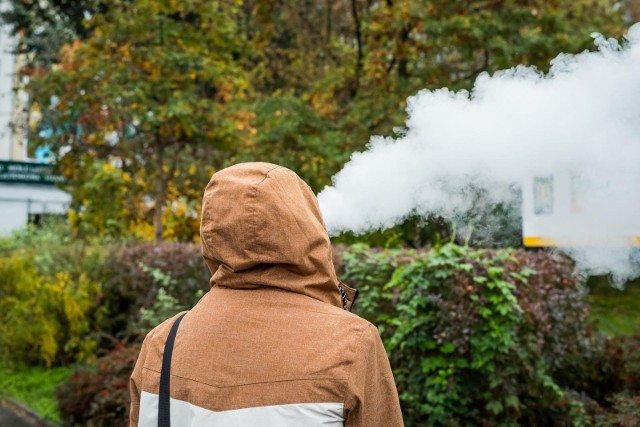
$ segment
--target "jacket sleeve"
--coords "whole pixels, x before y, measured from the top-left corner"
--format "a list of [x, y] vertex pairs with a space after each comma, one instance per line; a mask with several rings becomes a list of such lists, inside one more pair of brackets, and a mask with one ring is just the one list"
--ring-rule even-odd
[[400, 427], [404, 425], [395, 383], [387, 355], [377, 329], [372, 325], [368, 325], [360, 337], [356, 348], [355, 361], [349, 376], [348, 394], [345, 401], [346, 415], [345, 427]]
[[131, 374], [129, 385], [131, 402], [130, 407], [130, 427], [137, 427], [138, 425], [140, 404], [140, 397], [142, 389], [142, 373], [146, 358], [150, 341], [155, 331], [155, 329], [148, 333], [143, 342], [140, 353], [136, 362], [132, 375]]

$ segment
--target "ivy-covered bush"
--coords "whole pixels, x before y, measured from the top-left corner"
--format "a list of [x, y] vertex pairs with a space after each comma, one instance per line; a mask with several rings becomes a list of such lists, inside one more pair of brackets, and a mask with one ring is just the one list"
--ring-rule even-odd
[[587, 312], [581, 287], [574, 274], [572, 264], [563, 257], [541, 252], [474, 250], [450, 244], [426, 252], [404, 251], [372, 251], [365, 247], [355, 247], [343, 253], [341, 266], [346, 282], [361, 289], [359, 312], [379, 326], [393, 366], [407, 425], [553, 425], [557, 423], [576, 425], [587, 420], [583, 404], [557, 381], [556, 376], [565, 369], [571, 370], [587, 344], [585, 322]]

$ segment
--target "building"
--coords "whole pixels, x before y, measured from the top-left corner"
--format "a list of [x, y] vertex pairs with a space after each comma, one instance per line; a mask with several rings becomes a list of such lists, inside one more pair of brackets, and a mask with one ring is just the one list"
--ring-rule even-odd
[[[44, 215], [65, 215], [70, 201], [70, 196], [55, 186], [63, 178], [54, 174], [52, 165], [40, 163], [35, 159], [28, 156], [28, 95], [23, 91], [13, 91], [24, 85], [27, 81], [20, 81], [17, 72], [25, 58], [13, 54], [17, 41], [12, 37], [8, 27], [0, 25], [0, 236], [6, 236], [12, 231], [23, 227], [29, 222], [38, 223]], [[0, 0], [0, 11], [8, 7], [8, 2]]]
[[[529, 247], [640, 247], [640, 209], [637, 203], [639, 195], [625, 194], [623, 198], [619, 192], [613, 192], [617, 188], [628, 188], [622, 179], [610, 176], [598, 179], [588, 175], [587, 171], [578, 172], [564, 170], [533, 177], [525, 182], [522, 189], [523, 245]], [[621, 200], [626, 200], [628, 209], [620, 209]], [[601, 196], [606, 193], [610, 198]]]

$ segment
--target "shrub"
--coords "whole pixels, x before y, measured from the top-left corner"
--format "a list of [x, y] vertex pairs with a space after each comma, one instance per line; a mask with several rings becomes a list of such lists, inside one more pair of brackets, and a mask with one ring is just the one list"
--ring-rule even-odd
[[[160, 284], [155, 300], [151, 309], [142, 308], [140, 311], [140, 320], [141, 328], [145, 330], [149, 330], [169, 318], [182, 311], [190, 309], [189, 307], [180, 303], [178, 299], [169, 294], [166, 289], [177, 285], [176, 280], [158, 270], [149, 268], [143, 265], [143, 270], [153, 276], [156, 283]], [[204, 293], [200, 288], [191, 299], [195, 300], [201, 298]]]
[[143, 333], [140, 322], [141, 310], [153, 308], [159, 291], [162, 287], [167, 296], [176, 300], [176, 307], [191, 306], [201, 296], [201, 292], [209, 289], [209, 280], [211, 275], [205, 264], [199, 246], [192, 244], [172, 243], [159, 245], [146, 244], [119, 248], [113, 251], [106, 260], [100, 274], [103, 279], [103, 290], [107, 309], [110, 315], [105, 329], [115, 336], [133, 333], [139, 335]]
[[613, 409], [609, 412], [605, 412], [597, 416], [597, 425], [604, 427], [636, 427], [640, 425], [640, 395], [633, 396], [623, 393], [614, 395], [612, 399]]
[[73, 373], [68, 382], [59, 387], [56, 393], [62, 418], [67, 426], [89, 426], [94, 427], [124, 425], [128, 424], [129, 402], [129, 379], [139, 352], [139, 347], [135, 346], [128, 347], [120, 346], [102, 357], [94, 364], [80, 368]]
[[[501, 426], [518, 425], [588, 425], [595, 421], [612, 425], [635, 414], [633, 405], [640, 390], [640, 337], [605, 339], [589, 331], [585, 325], [588, 312], [582, 287], [569, 259], [552, 253], [511, 250], [476, 250], [447, 244], [429, 251], [371, 249], [362, 245], [334, 248], [339, 275], [362, 292], [355, 310], [378, 325], [389, 353], [408, 426], [467, 425]], [[119, 300], [128, 311], [123, 321], [130, 327], [147, 328], [193, 304], [199, 295], [198, 289], [207, 288], [209, 274], [202, 263], [199, 251], [194, 245], [143, 246], [113, 250], [103, 272], [109, 285], [112, 311]], [[66, 420], [80, 425], [113, 425], [125, 423], [128, 407], [127, 384], [138, 350], [119, 347], [88, 368], [81, 368], [59, 394]]]
[[566, 384], [575, 389], [583, 391], [605, 408], [609, 408], [612, 404], [612, 397], [621, 393], [640, 394], [640, 332], [634, 336], [620, 336], [608, 337], [600, 335], [591, 335], [590, 340], [589, 351], [585, 352], [579, 360], [576, 371], [570, 377], [570, 381]]
[[105, 255], [108, 249], [104, 242], [92, 244], [73, 239], [68, 224], [57, 219], [46, 220], [40, 228], [30, 224], [25, 228], [15, 232], [11, 237], [0, 239], [0, 257], [23, 256], [30, 258], [31, 264], [36, 268], [38, 273], [43, 276], [51, 276], [63, 271], [68, 272], [74, 276], [85, 273], [90, 279], [95, 279], [104, 260]]
[[89, 335], [93, 323], [102, 315], [97, 305], [100, 290], [98, 285], [90, 280], [83, 274], [74, 277], [67, 272], [58, 272], [50, 276], [40, 276], [31, 258], [23, 255], [17, 255], [0, 259], [0, 349], [5, 360], [14, 360], [27, 363], [62, 364], [86, 358], [95, 350], [96, 340]]
[[129, 401], [129, 379], [139, 351], [139, 344], [125, 344], [131, 337], [140, 338], [147, 330], [175, 314], [192, 306], [208, 287], [209, 273], [203, 261], [198, 246], [185, 244], [166, 244], [162, 245], [143, 245], [115, 249], [107, 259], [100, 274], [104, 279], [105, 296], [111, 320], [108, 324], [113, 332], [119, 327], [127, 333], [125, 340], [116, 344], [115, 349], [102, 357], [95, 363], [80, 367], [72, 374], [68, 382], [58, 389], [57, 395], [63, 420], [70, 425], [95, 426], [125, 425], [128, 419]]
[[583, 406], [558, 384], [554, 375], [575, 363], [571, 356], [581, 352], [586, 340], [584, 296], [569, 261], [561, 257], [540, 252], [473, 250], [449, 244], [428, 252], [402, 251], [370, 251], [362, 246], [343, 254], [345, 279], [364, 291], [358, 304], [360, 313], [379, 325], [393, 365], [407, 425], [550, 425], [558, 422], [578, 424], [585, 418]]
[[[129, 393], [128, 382], [139, 351], [139, 344], [130, 345], [122, 342], [117, 344], [115, 349], [99, 359], [96, 363], [81, 367], [74, 372], [68, 382], [58, 390], [57, 397], [60, 403], [60, 410], [64, 419], [71, 425], [94, 426], [126, 425], [128, 417]], [[176, 280], [156, 268], [151, 268], [141, 264], [141, 270], [152, 277], [154, 286], [159, 287], [150, 308], [142, 308], [134, 322], [142, 331], [148, 330], [180, 311], [188, 309], [191, 305], [183, 305], [174, 297], [168, 294], [167, 289], [177, 287]], [[203, 292], [198, 289], [192, 299], [201, 297]]]
[[10, 236], [0, 237], [0, 256], [8, 256], [17, 251], [36, 247], [49, 246], [58, 246], [70, 244], [72, 236], [68, 223], [61, 218], [52, 217], [43, 219], [43, 223], [39, 226], [32, 224], [27, 224], [24, 228], [13, 231]]

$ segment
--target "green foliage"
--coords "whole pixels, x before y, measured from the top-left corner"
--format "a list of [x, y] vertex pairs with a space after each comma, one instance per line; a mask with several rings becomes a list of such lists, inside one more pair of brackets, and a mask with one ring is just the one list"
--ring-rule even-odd
[[[105, 238], [121, 236], [127, 232], [130, 218], [127, 214], [128, 198], [126, 188], [136, 187], [121, 169], [114, 167], [108, 162], [86, 158], [86, 170], [76, 172], [85, 174], [72, 188], [72, 196], [79, 206], [69, 211], [69, 223], [75, 236], [87, 236], [96, 235]], [[96, 197], [97, 194], [104, 194], [110, 197]]]
[[343, 244], [350, 245], [358, 245], [364, 242], [373, 247], [379, 247], [387, 249], [396, 249], [409, 247], [415, 249], [425, 248], [434, 245], [439, 245], [446, 241], [452, 241], [455, 237], [456, 230], [454, 225], [449, 223], [442, 218], [434, 216], [426, 217], [419, 215], [413, 215], [404, 220], [401, 224], [388, 229], [371, 231], [361, 234], [355, 234], [351, 232], [342, 233], [338, 236], [332, 237], [332, 243], [339, 245]]
[[[181, 1], [66, 0], [34, 1], [12, 0], [14, 10], [3, 17], [25, 35], [21, 48], [34, 54], [36, 66], [20, 70], [30, 78], [27, 88], [32, 100], [30, 144], [50, 146], [59, 156], [59, 165], [73, 197], [72, 222], [78, 237], [135, 235], [138, 239], [192, 241], [198, 233], [197, 217], [202, 189], [214, 171], [241, 160], [268, 160], [292, 168], [317, 191], [324, 187], [354, 151], [363, 150], [372, 135], [398, 135], [406, 118], [406, 98], [425, 88], [470, 89], [477, 75], [523, 64], [544, 69], [559, 52], [574, 53], [593, 47], [589, 35], [593, 30], [618, 38], [624, 29], [628, 5], [613, 0], [456, 2], [437, 0], [271, 2], [266, 0], [225, 2], [197, 0]], [[424, 227], [416, 233], [406, 229], [393, 230], [399, 241], [412, 244], [432, 239], [440, 231]], [[498, 218], [508, 218], [512, 210], [497, 206]], [[378, 244], [388, 236], [372, 236], [371, 242]], [[476, 212], [477, 219], [497, 212]], [[506, 231], [500, 240], [508, 242], [512, 235]], [[472, 239], [486, 240], [480, 231]]]
[[105, 314], [101, 301], [100, 273], [108, 247], [104, 246], [88, 246], [80, 242], [73, 242], [68, 225], [61, 221], [51, 221], [38, 228], [31, 225], [0, 241], [0, 331], [0, 352], [6, 358], [28, 363], [51, 364], [63, 364], [92, 357], [97, 345], [97, 334]]
[[73, 372], [68, 381], [60, 386], [55, 393], [65, 425], [74, 426], [88, 426], [103, 427], [118, 425], [123, 425], [127, 424], [130, 403], [129, 390], [129, 379], [139, 352], [139, 347], [118, 347], [99, 359], [93, 364], [79, 368]]
[[[117, 276], [109, 278], [106, 284], [106, 300], [118, 321], [122, 321], [127, 335], [124, 342], [117, 343], [114, 349], [93, 363], [76, 369], [67, 383], [63, 384], [56, 393], [63, 419], [71, 426], [107, 426], [124, 424], [128, 421], [129, 401], [129, 378], [139, 351], [139, 342], [125, 347], [124, 343], [132, 337], [139, 340], [153, 327], [179, 312], [191, 308], [202, 296], [209, 277], [203, 274], [205, 268], [198, 247], [184, 244], [166, 244], [157, 246], [141, 245], [116, 251], [107, 264], [109, 272], [120, 272]], [[115, 314], [119, 304], [130, 303], [122, 318]], [[112, 323], [110, 332], [116, 332]]]
[[[59, 156], [59, 164], [73, 196], [74, 223], [86, 221], [89, 231], [77, 226], [82, 236], [93, 234], [124, 234], [132, 224], [142, 221], [155, 224], [154, 239], [161, 240], [164, 234], [163, 211], [175, 195], [169, 183], [200, 191], [210, 176], [216, 151], [227, 151], [243, 138], [239, 129], [247, 120], [235, 110], [235, 100], [242, 98], [246, 86], [240, 69], [232, 59], [240, 47], [236, 41], [235, 16], [238, 4], [195, 0], [173, 2], [146, 1], [112, 1], [104, 13], [93, 16], [88, 22], [91, 32], [87, 39], [67, 45], [60, 51], [59, 64], [44, 74], [38, 73], [29, 82], [39, 132], [34, 132], [36, 143], [50, 146]], [[96, 215], [104, 215], [102, 227]]]
[[[333, 247], [340, 277], [361, 291], [355, 310], [378, 325], [390, 356], [408, 426], [433, 425], [589, 425], [597, 418], [632, 413], [631, 401], [610, 402], [619, 392], [634, 396], [640, 393], [640, 338], [634, 337], [607, 339], [589, 332], [586, 326], [585, 294], [569, 260], [553, 253], [510, 250], [478, 250], [447, 244], [431, 250], [373, 249], [363, 245]], [[104, 332], [120, 337], [102, 344], [109, 352], [97, 362], [76, 369], [73, 377], [58, 393], [64, 420], [73, 425], [113, 425], [125, 423], [128, 409], [127, 384], [143, 334], [148, 328], [194, 304], [205, 289], [210, 275], [203, 263], [198, 247], [191, 244], [164, 244], [109, 248], [110, 254], [92, 277], [102, 277], [105, 289], [104, 304], [109, 310], [108, 322], [101, 323]]]
[[83, 39], [87, 37], [89, 31], [84, 24], [85, 16], [104, 11], [107, 1], [95, 0], [57, 0], [37, 1], [9, 0], [10, 8], [0, 13], [0, 20], [12, 26], [13, 33], [20, 36], [20, 42], [17, 48], [17, 52], [27, 54], [32, 66], [48, 67], [55, 63], [58, 52], [64, 44], [72, 42], [78, 38]]
[[7, 256], [16, 251], [27, 251], [35, 247], [47, 247], [57, 246], [57, 247], [71, 243], [72, 235], [66, 222], [60, 219], [46, 221], [39, 227], [33, 224], [29, 224], [22, 229], [16, 230], [9, 236], [0, 238], [0, 256]]
[[622, 393], [614, 396], [612, 399], [613, 405], [613, 410], [609, 412], [601, 414], [597, 417], [597, 425], [603, 427], [631, 427], [640, 425], [640, 395], [630, 396], [626, 393]]
[[317, 192], [330, 183], [329, 177], [337, 171], [349, 158], [349, 137], [340, 130], [334, 117], [313, 107], [309, 102], [294, 93], [269, 96], [259, 100], [253, 108], [255, 119], [251, 122], [257, 131], [252, 144], [249, 149], [238, 154], [237, 160], [248, 160], [273, 162], [294, 170]]
[[103, 286], [105, 305], [110, 315], [105, 321], [104, 331], [122, 340], [127, 334], [142, 338], [149, 328], [187, 307], [191, 307], [209, 287], [208, 282], [211, 275], [204, 262], [199, 247], [192, 244], [173, 243], [160, 245], [138, 245], [114, 249], [103, 265], [101, 275], [104, 279]]
[[31, 259], [24, 256], [14, 256], [7, 258], [0, 258], [0, 346], [4, 359], [20, 361], [29, 363], [40, 362], [49, 366], [55, 363], [62, 363], [87, 358], [95, 349], [96, 341], [87, 336], [91, 329], [91, 319], [100, 290], [98, 285], [90, 281], [84, 273], [74, 278], [67, 272], [59, 272], [50, 276], [39, 275]]
[[585, 348], [586, 335], [583, 292], [575, 280], [572, 265], [566, 260], [547, 255], [514, 251], [479, 251], [448, 244], [427, 252], [371, 251], [361, 246], [343, 254], [345, 279], [363, 291], [359, 303], [359, 312], [378, 324], [390, 356], [408, 425], [503, 425], [565, 423], [577, 425], [587, 419], [583, 405], [560, 386], [558, 373], [572, 366]]
[[73, 238], [73, 234], [68, 222], [60, 217], [45, 222], [40, 227], [30, 224], [23, 229], [15, 231], [12, 236], [0, 239], [0, 257], [10, 257], [16, 255], [30, 259], [38, 274], [42, 276], [53, 276], [57, 273], [68, 272], [74, 277], [83, 274], [97, 282], [101, 280], [99, 273], [105, 257], [113, 243], [107, 240], [79, 241]]
[[149, 329], [168, 317], [193, 305], [208, 288], [210, 275], [197, 245], [181, 244], [122, 246], [107, 242], [100, 246], [88, 246], [80, 241], [57, 246], [56, 241], [65, 241], [70, 234], [68, 228], [40, 233], [30, 228], [0, 243], [0, 340], [0, 354], [5, 358], [31, 364], [57, 365], [90, 359], [122, 340], [140, 340]]
[[589, 336], [589, 344], [588, 351], [583, 354], [581, 358], [576, 358], [576, 364], [572, 369], [560, 376], [560, 380], [569, 387], [582, 391], [592, 399], [597, 401], [603, 407], [608, 409], [611, 405], [611, 399], [621, 393], [627, 393], [631, 395], [640, 395], [640, 331], [632, 336], [625, 336], [607, 337], [600, 335]]
[[[169, 294], [167, 289], [171, 290], [171, 288], [177, 285], [177, 281], [157, 268], [150, 268], [144, 265], [141, 265], [142, 270], [152, 276], [156, 284], [160, 285], [155, 300], [151, 309], [141, 308], [140, 313], [141, 321], [149, 330], [162, 322], [178, 313], [190, 309], [185, 305], [181, 305], [177, 298]], [[199, 289], [192, 298], [194, 302], [200, 299], [204, 294], [203, 290]]]
[[68, 380], [71, 373], [71, 368], [65, 367], [45, 368], [41, 366], [30, 367], [19, 364], [12, 364], [0, 360], [0, 399], [8, 397], [13, 398], [32, 409], [44, 419], [59, 424], [61, 420], [57, 401], [54, 397], [54, 393], [57, 387]]

